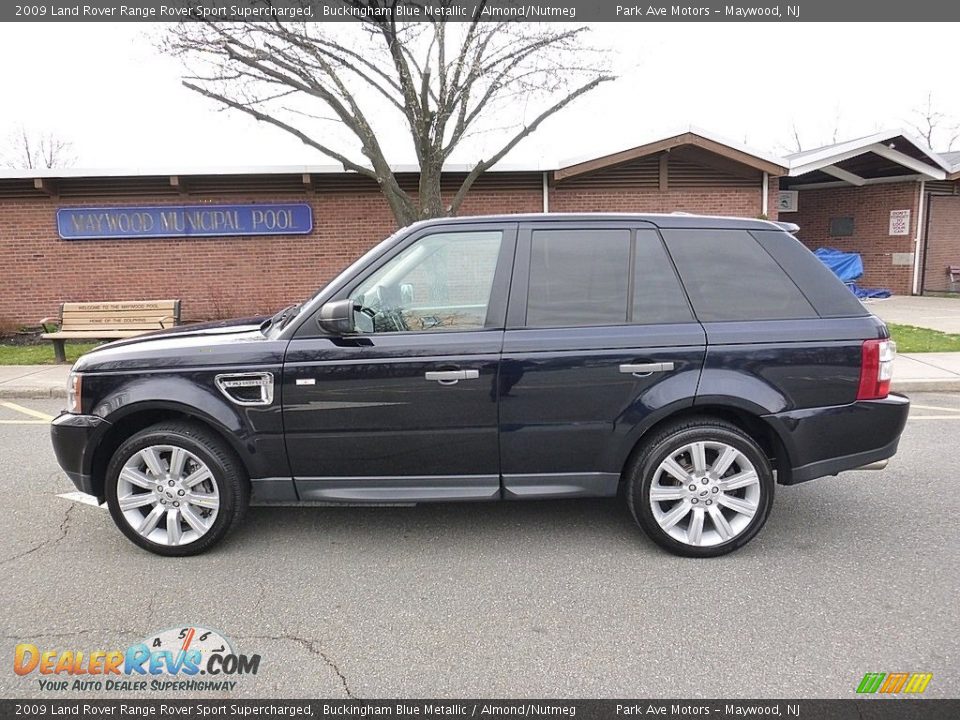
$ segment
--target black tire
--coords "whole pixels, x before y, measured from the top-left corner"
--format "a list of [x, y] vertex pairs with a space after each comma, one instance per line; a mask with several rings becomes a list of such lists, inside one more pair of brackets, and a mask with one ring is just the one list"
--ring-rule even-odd
[[[765, 453], [751, 437], [731, 423], [715, 418], [705, 416], [689, 418], [663, 427], [645, 440], [627, 471], [627, 503], [636, 522], [655, 543], [674, 554], [687, 557], [715, 557], [729, 553], [745, 545], [761, 530], [769, 515], [773, 500], [775, 484], [771, 464]], [[689, 444], [701, 441], [722, 442], [740, 451], [753, 466], [759, 479], [760, 496], [755, 513], [744, 529], [729, 540], [713, 545], [702, 546], [692, 545], [672, 537], [657, 523], [650, 501], [650, 492], [657, 469], [666, 458]]]
[[[170, 421], [157, 424], [136, 433], [119, 446], [109, 462], [106, 473], [106, 495], [110, 513], [116, 525], [127, 538], [142, 548], [159, 555], [183, 557], [203, 553], [222, 540], [245, 515], [249, 502], [249, 484], [243, 465], [226, 443], [203, 425], [186, 421]], [[118, 477], [125, 464], [134, 454], [152, 445], [168, 445], [183, 448], [207, 465], [219, 495], [219, 506], [214, 522], [204, 534], [195, 540], [178, 545], [167, 545], [152, 541], [138, 533], [129, 523], [120, 509], [118, 498]]]

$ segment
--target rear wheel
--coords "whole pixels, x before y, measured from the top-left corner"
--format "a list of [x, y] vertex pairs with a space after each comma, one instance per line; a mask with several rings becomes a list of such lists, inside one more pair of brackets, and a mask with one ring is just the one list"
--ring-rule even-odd
[[773, 471], [765, 454], [753, 439], [731, 423], [711, 418], [696, 418], [665, 427], [649, 440], [628, 471], [628, 503], [635, 520], [653, 541], [675, 554], [691, 557], [712, 557], [732, 552], [748, 542], [759, 532], [769, 515], [774, 493]]
[[249, 499], [248, 483], [239, 462], [224, 442], [202, 426], [185, 422], [168, 422], [152, 426], [136, 434], [123, 443], [113, 455], [107, 469], [106, 481], [107, 499], [112, 518], [122, 532], [137, 545], [157, 554], [168, 556], [185, 556], [203, 552], [221, 540], [245, 512]]

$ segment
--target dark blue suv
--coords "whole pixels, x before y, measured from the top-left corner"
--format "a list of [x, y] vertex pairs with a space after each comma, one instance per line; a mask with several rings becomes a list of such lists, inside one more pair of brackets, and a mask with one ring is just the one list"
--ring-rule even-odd
[[189, 555], [211, 548], [241, 518], [248, 504], [309, 502], [380, 503], [624, 496], [637, 522], [655, 542], [674, 553], [702, 557], [728, 553], [754, 538], [770, 513], [776, 483], [791, 484], [883, 462], [894, 454], [908, 414], [908, 400], [888, 393], [895, 347], [885, 327], [786, 228], [769, 221], [684, 215], [567, 215], [551, 214], [431, 220], [413, 225], [381, 243], [307, 301], [263, 318], [182, 327], [105, 345], [79, 359], [70, 378], [70, 408], [53, 422], [52, 436], [59, 463], [81, 490], [107, 502], [116, 524], [134, 543], [162, 555]]

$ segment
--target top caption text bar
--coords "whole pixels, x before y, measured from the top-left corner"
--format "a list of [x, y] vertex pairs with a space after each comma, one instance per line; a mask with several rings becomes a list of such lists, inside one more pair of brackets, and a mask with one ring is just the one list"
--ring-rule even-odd
[[90, 0], [86, 3], [69, 0], [53, 0], [52, 2], [0, 3], [0, 21], [51, 21], [174, 22], [195, 20], [285, 22], [353, 22], [365, 20], [431, 21], [442, 19], [458, 22], [499, 22], [507, 20], [522, 22], [706, 22], [869, 22], [960, 21], [960, 3], [937, 0], [847, 0], [841, 3], [834, 0], [793, 0], [793, 4], [727, 3], [703, 1], [698, 4], [634, 3], [617, 0], [579, 0], [532, 2], [524, 0], [364, 0], [149, 0], [118, 2], [111, 0]]

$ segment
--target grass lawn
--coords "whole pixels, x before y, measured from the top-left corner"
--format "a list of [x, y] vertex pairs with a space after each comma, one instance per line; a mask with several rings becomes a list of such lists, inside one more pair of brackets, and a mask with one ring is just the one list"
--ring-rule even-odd
[[[0, 365], [16, 365], [55, 364], [55, 358], [53, 344], [48, 342], [41, 345], [12, 345], [0, 343]], [[71, 363], [84, 353], [99, 345], [101, 343], [75, 343], [67, 342], [65, 347], [66, 351], [67, 361]]]
[[960, 335], [943, 333], [938, 331], [907, 325], [887, 324], [892, 337], [897, 342], [897, 353], [948, 352], [960, 352]]

